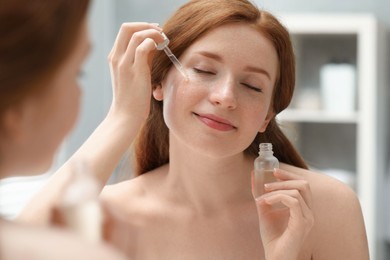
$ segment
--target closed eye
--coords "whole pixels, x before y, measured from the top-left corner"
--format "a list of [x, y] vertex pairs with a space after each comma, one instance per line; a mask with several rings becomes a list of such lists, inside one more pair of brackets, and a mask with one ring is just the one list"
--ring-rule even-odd
[[216, 75], [216, 73], [209, 71], [204, 70], [196, 68], [193, 68], [193, 70], [197, 73], [201, 74], [201, 73], [213, 75]]
[[241, 83], [242, 85], [248, 88], [257, 92], [261, 93], [263, 92], [262, 88], [256, 87], [249, 84], [243, 83]]

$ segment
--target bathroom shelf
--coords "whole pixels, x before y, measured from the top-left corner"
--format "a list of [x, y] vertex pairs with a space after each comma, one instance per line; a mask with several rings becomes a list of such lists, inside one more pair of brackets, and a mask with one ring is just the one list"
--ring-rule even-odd
[[286, 109], [277, 116], [278, 121], [300, 122], [317, 123], [353, 123], [357, 124], [359, 120], [358, 114], [357, 112], [353, 112], [346, 114], [332, 113], [320, 110], [313, 110], [291, 109]]
[[[317, 169], [332, 169], [355, 173], [355, 190], [361, 203], [369, 242], [371, 259], [384, 259], [385, 244], [383, 231], [384, 219], [383, 199], [384, 195], [381, 191], [386, 170], [386, 138], [389, 122], [387, 118], [388, 105], [385, 99], [388, 92], [385, 82], [386, 76], [386, 42], [385, 33], [381, 25], [375, 17], [370, 14], [317, 14], [308, 13], [304, 14], [280, 14], [278, 17], [291, 33], [297, 60], [297, 75], [296, 94], [289, 108], [278, 116], [278, 122], [289, 130], [294, 129], [287, 135], [310, 165]], [[320, 68], [334, 58], [345, 59], [356, 68], [356, 85], [354, 98], [356, 107], [348, 113], [339, 114], [326, 112], [321, 106], [320, 73]]]

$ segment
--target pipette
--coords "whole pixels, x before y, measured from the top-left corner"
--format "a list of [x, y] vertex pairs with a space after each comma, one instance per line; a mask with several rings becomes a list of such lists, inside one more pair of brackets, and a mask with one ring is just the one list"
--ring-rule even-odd
[[181, 74], [183, 75], [186, 80], [188, 80], [188, 76], [183, 66], [172, 52], [168, 46], [169, 42], [170, 42], [166, 35], [162, 32], [162, 36], [164, 37], [164, 42], [160, 43], [156, 45], [157, 50], [164, 50], [164, 51], [168, 57]]

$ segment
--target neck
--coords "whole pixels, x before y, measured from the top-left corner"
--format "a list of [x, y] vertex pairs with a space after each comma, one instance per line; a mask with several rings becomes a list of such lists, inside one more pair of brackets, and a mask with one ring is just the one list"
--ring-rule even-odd
[[251, 174], [254, 158], [250, 158], [241, 153], [226, 157], [212, 157], [196, 151], [186, 148], [181, 145], [170, 144], [170, 154], [169, 173], [167, 179], [167, 185], [171, 186], [168, 190], [175, 191], [175, 198], [184, 203], [190, 203], [192, 207], [200, 211], [205, 211], [225, 209], [235, 205], [240, 205], [244, 202], [253, 202], [251, 190]]

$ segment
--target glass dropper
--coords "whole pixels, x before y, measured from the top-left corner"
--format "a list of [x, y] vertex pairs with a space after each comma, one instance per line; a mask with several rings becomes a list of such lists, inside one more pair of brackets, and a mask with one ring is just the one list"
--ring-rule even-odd
[[188, 76], [183, 66], [172, 52], [168, 46], [169, 42], [170, 42], [166, 35], [162, 32], [162, 36], [164, 37], [164, 42], [160, 43], [156, 45], [157, 50], [164, 50], [164, 51], [168, 57], [172, 62], [179, 72], [184, 76], [186, 80], [188, 80]]

